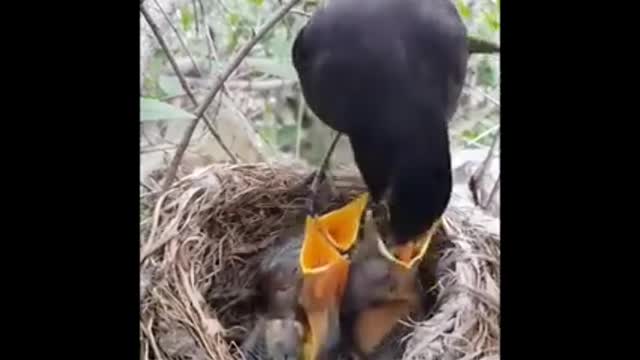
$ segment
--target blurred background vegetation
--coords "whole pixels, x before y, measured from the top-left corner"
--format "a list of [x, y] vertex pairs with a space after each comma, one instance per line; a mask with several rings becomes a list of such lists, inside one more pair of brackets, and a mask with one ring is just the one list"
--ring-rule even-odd
[[[318, 5], [321, 0], [301, 0], [252, 50], [232, 74], [206, 113], [226, 143], [241, 161], [286, 160], [317, 164], [331, 142], [332, 131], [316, 119], [304, 103], [290, 56], [292, 43], [299, 29]], [[159, 29], [196, 99], [201, 103], [220, 73], [239, 50], [286, 0], [146, 0], [144, 4]], [[145, 21], [141, 16], [141, 183], [150, 171], [168, 164], [190, 121], [196, 107], [190, 102], [169, 63], [167, 55], [160, 47]], [[500, 73], [499, 55], [471, 55], [465, 91], [451, 127], [451, 133], [454, 149], [486, 149], [499, 131], [500, 107]], [[470, 35], [499, 44], [500, 24], [500, 0], [453, 0], [466, 24]], [[184, 159], [186, 167], [191, 160], [197, 165], [228, 159], [201, 120]], [[334, 156], [333, 163], [348, 163], [352, 161], [347, 139], [342, 138]], [[146, 182], [145, 187], [154, 189], [157, 185]]]

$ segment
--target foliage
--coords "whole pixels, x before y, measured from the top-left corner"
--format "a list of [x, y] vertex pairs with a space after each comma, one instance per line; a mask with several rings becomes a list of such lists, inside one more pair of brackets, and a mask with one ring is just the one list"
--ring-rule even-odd
[[195, 118], [194, 115], [181, 109], [180, 108], [158, 100], [157, 99], [140, 97], [140, 120], [143, 121], [177, 120], [189, 120]]
[[[186, 2], [175, 14], [174, 21], [194, 58], [208, 62], [207, 72], [215, 74], [283, 2], [282, 0], [202, 0], [203, 16], [200, 7], [194, 8], [195, 2]], [[487, 146], [496, 132], [500, 117], [499, 106], [482, 94], [500, 100], [500, 88], [499, 55], [474, 55], [470, 60], [467, 81], [470, 89], [463, 97], [452, 131], [454, 143], [464, 146]], [[296, 87], [285, 89], [275, 89], [271, 91], [251, 91], [252, 104], [258, 103], [259, 111], [250, 116], [244, 106], [239, 106], [251, 120], [254, 127], [267, 142], [286, 152], [293, 153], [299, 136], [306, 145], [316, 142], [328, 142], [328, 139], [315, 139], [308, 127], [312, 122], [308, 116], [303, 117], [303, 127], [296, 126], [299, 103], [299, 91]], [[284, 18], [252, 51], [232, 79], [258, 81], [277, 79], [297, 81], [297, 76], [291, 63], [290, 53], [292, 44], [298, 31], [307, 21], [306, 17], [298, 13], [291, 13]], [[500, 36], [500, 11], [499, 0], [453, 0], [471, 35], [498, 43]], [[183, 95], [183, 90], [167, 63], [165, 54], [158, 53], [152, 60], [145, 75], [143, 94], [148, 97], [161, 101]], [[175, 35], [172, 31], [167, 37], [173, 39], [171, 50], [176, 58], [187, 58], [187, 54], [175, 40]], [[307, 0], [295, 8], [311, 14], [320, 2]], [[207, 26], [211, 27], [214, 39], [207, 39]], [[316, 154], [302, 153], [307, 159], [316, 158]], [[303, 133], [298, 134], [299, 127]]]

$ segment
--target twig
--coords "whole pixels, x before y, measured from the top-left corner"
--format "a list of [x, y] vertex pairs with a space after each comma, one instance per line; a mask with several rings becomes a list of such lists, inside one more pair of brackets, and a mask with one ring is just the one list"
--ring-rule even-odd
[[142, 186], [146, 189], [147, 189], [148, 192], [153, 192], [154, 190], [148, 185], [142, 181], [140, 181], [141, 186]]
[[[211, 133], [234, 163], [238, 161], [234, 154], [227, 148], [222, 139], [210, 122], [208, 118], [203, 114], [213, 100], [213, 96], [206, 101], [206, 106], [199, 106], [196, 117], [189, 125], [176, 151], [169, 168], [163, 186], [163, 191], [166, 191], [170, 186], [176, 174], [178, 166], [186, 150], [200, 118], [204, 118], [205, 123]], [[183, 89], [194, 105], [198, 107], [198, 102], [189, 87], [172, 55], [157, 26], [144, 6], [141, 6], [141, 11], [163, 50], [164, 50], [178, 78]]]
[[264, 150], [272, 154], [276, 153], [275, 147], [261, 132], [256, 130], [255, 123], [250, 120], [243, 112], [238, 104], [235, 103], [235, 100], [231, 94], [223, 89], [223, 94], [227, 100], [227, 104], [229, 107], [241, 121], [257, 135], [263, 142], [263, 144], [259, 144], [254, 142], [249, 139], [251, 143], [255, 145], [261, 158], [265, 160], [269, 161], [269, 159], [263, 151], [260, 151], [263, 145], [269, 148]]
[[495, 136], [493, 140], [487, 155], [482, 165], [477, 173], [479, 178], [483, 177], [486, 171], [490, 166], [492, 161], [495, 150], [499, 141], [500, 136], [500, 132], [498, 132]]
[[172, 144], [171, 145], [161, 146], [151, 146], [144, 148], [140, 149], [140, 153], [143, 154], [164, 151], [174, 150], [177, 146]]
[[484, 206], [485, 209], [487, 209], [494, 200], [498, 190], [500, 186], [500, 176], [499, 174], [498, 178], [494, 184], [494, 185], [486, 202]]
[[[214, 63], [213, 55], [216, 50], [214, 40], [214, 36], [213, 31], [206, 18], [202, 19], [207, 31], [204, 31], [204, 35], [207, 46], [207, 58], [209, 67], [208, 69], [211, 74], [214, 68], [213, 67], [213, 61]], [[216, 60], [217, 63], [217, 59]]]
[[342, 134], [339, 132], [337, 132], [334, 137], [330, 146], [323, 158], [320, 166], [313, 178], [310, 189], [311, 193], [311, 201], [309, 212], [311, 215], [315, 215], [315, 199], [321, 179], [324, 175], [329, 163], [329, 161]]
[[187, 46], [179, 31], [175, 26], [166, 12], [161, 5], [158, 0], [154, 0], [155, 3], [158, 9], [174, 32], [180, 44], [187, 55], [199, 76], [203, 76], [203, 73], [199, 67], [193, 56], [193, 55]]
[[224, 11], [225, 15], [227, 15], [231, 13], [231, 12], [228, 6], [221, 0], [218, 0], [214, 2]]
[[212, 89], [199, 108], [196, 112], [196, 116], [197, 118], [201, 117], [207, 107], [208, 107], [222, 87], [225, 82], [258, 42], [272, 28], [286, 15], [291, 8], [297, 4], [300, 0], [292, 0], [277, 11], [266, 23], [236, 54], [216, 81], [212, 87]]
[[302, 130], [302, 121], [306, 105], [304, 96], [302, 92], [300, 92], [298, 108], [296, 123], [297, 123], [296, 132], [295, 158], [299, 160], [300, 154], [301, 140], [302, 134], [301, 136]]
[[153, 318], [151, 318], [149, 322], [148, 329], [140, 320], [140, 325], [141, 329], [151, 344], [152, 349], [153, 349], [157, 359], [162, 360], [164, 360], [164, 358], [161, 351], [158, 346], [152, 333], [152, 328], [151, 330]]
[[[186, 131], [182, 142], [176, 152], [168, 170], [163, 189], [164, 190], [169, 188], [174, 178], [181, 159], [198, 122], [212, 102], [226, 81], [258, 42], [273, 27], [288, 13], [291, 8], [297, 4], [300, 0], [292, 0], [277, 11], [255, 35], [241, 48], [218, 78], [212, 87], [212, 89], [205, 99], [195, 112], [196, 117]], [[150, 18], [147, 13], [146, 17]]]
[[487, 54], [500, 53], [500, 47], [496, 44], [489, 41], [480, 39], [472, 36], [468, 36], [467, 39], [468, 40], [469, 52], [471, 54]]
[[[253, 127], [253, 123], [243, 112], [240, 107], [235, 103], [235, 99], [229, 89], [230, 81], [222, 83], [222, 92], [225, 97], [230, 108], [240, 119], [247, 126], [251, 128], [251, 130], [260, 136], [265, 144], [269, 146], [272, 151], [274, 146], [268, 142], [262, 134]], [[207, 22], [208, 34], [207, 39], [210, 39], [212, 47], [211, 48], [211, 57], [218, 65], [220, 62], [218, 52], [213, 43], [213, 29]], [[256, 143], [250, 139], [250, 142], [255, 145], [258, 152], [263, 160], [269, 158], [259, 151], [261, 147]], [[252, 134], [247, 136], [251, 138]], [[202, 85], [206, 87], [208, 85]]]
[[[249, 80], [235, 80], [235, 75], [233, 80], [228, 80], [225, 84], [225, 88], [232, 90], [257, 91], [268, 91], [278, 89], [280, 88], [293, 86], [298, 81], [294, 80], [289, 80], [276, 78], [264, 80], [257, 80], [253, 79]], [[209, 86], [208, 79], [202, 78], [188, 77], [187, 75], [186, 79], [189, 84], [195, 87], [208, 89]]]
[[482, 206], [482, 205], [478, 197], [478, 192], [480, 191], [483, 178], [488, 168], [490, 168], [493, 157], [494, 152], [497, 145], [499, 141], [500, 135], [499, 131], [495, 136], [492, 142], [491, 146], [485, 159], [482, 164], [471, 177], [469, 185], [474, 199], [474, 201], [477, 205]]
[[[204, 5], [202, 1], [203, 0], [197, 0], [198, 6], [199, 4], [200, 16], [201, 21], [204, 29], [202, 30], [206, 33], [207, 32], [206, 27], [206, 20], [205, 22], [207, 11], [206, 13]], [[199, 35], [199, 29], [200, 28], [196, 27], [196, 34]], [[194, 20], [196, 20], [196, 24], [198, 24], [197, 19]]]
[[500, 128], [500, 124], [497, 124], [493, 126], [472, 139], [467, 141], [469, 145], [470, 144], [479, 145], [478, 142], [482, 139]]
[[473, 94], [484, 97], [498, 107], [500, 107], [500, 101], [497, 100], [487, 93], [483, 91], [478, 90], [471, 86], [472, 85], [465, 84], [465, 87], [467, 91]]
[[[199, 25], [198, 21], [199, 17], [198, 14], [198, 10], [196, 0], [192, 0], [191, 3], [192, 3], [193, 11], [195, 26], [196, 34], [199, 34]], [[200, 14], [200, 16], [204, 16], [204, 14]]]
[[303, 16], [309, 18], [313, 15], [312, 14], [304, 11], [302, 10], [296, 9], [292, 9], [291, 12], [292, 13], [294, 14]]

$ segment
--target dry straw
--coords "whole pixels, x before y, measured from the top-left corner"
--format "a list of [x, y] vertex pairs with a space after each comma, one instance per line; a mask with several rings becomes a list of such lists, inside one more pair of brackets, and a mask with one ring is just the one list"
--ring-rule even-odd
[[[262, 252], [276, 240], [280, 232], [298, 222], [304, 214], [309, 191], [309, 170], [296, 166], [258, 164], [226, 165], [217, 164], [199, 170], [177, 182], [168, 192], [160, 196], [146, 197], [142, 199], [141, 241], [141, 359], [241, 359], [237, 345], [255, 322], [255, 270]], [[499, 221], [472, 205], [465, 187], [457, 187], [445, 218], [445, 232], [440, 242], [447, 246], [434, 247], [430, 269], [435, 277], [436, 302], [425, 319], [409, 319], [406, 324], [413, 328], [404, 339], [406, 359], [499, 359], [499, 329], [500, 248]], [[357, 173], [353, 169], [335, 172], [333, 184], [335, 193], [325, 184], [321, 189], [320, 208], [325, 211], [341, 205], [364, 190]]]

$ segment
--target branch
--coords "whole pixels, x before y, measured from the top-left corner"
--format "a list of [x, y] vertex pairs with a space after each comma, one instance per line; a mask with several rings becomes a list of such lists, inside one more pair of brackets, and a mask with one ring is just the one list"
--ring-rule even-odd
[[472, 176], [469, 183], [474, 199], [474, 200], [477, 205], [482, 207], [479, 197], [479, 193], [482, 188], [482, 182], [484, 178], [485, 172], [490, 168], [494, 153], [500, 138], [500, 131], [495, 136], [492, 142], [491, 146], [485, 159], [481, 165], [477, 170]]
[[220, 90], [225, 82], [258, 42], [272, 28], [286, 15], [291, 8], [297, 4], [300, 0], [291, 0], [288, 4], [279, 9], [255, 35], [252, 39], [243, 46], [233, 58], [232, 60], [222, 73], [212, 87], [212, 89], [205, 99], [203, 103], [196, 112], [196, 117], [201, 117], [205, 110], [211, 103], [216, 95]]
[[486, 210], [494, 200], [498, 190], [500, 186], [500, 175], [499, 175], [497, 180], [496, 180], [484, 207]]
[[500, 47], [496, 44], [489, 41], [480, 39], [472, 36], [467, 36], [469, 51], [470, 54], [487, 54], [500, 53]]
[[298, 112], [296, 115], [297, 119], [296, 120], [296, 136], [295, 155], [296, 159], [300, 158], [301, 141], [302, 133], [302, 122], [304, 115], [305, 105], [306, 107], [304, 95], [301, 91], [299, 97]]
[[[163, 186], [163, 191], [167, 190], [170, 186], [176, 174], [178, 166], [187, 148], [191, 138], [200, 118], [204, 116], [204, 120], [207, 127], [217, 141], [233, 162], [238, 162], [234, 154], [228, 149], [215, 129], [211, 124], [209, 119], [204, 114], [205, 107], [199, 107], [203, 111], [199, 111], [195, 118], [189, 125], [176, 151], [169, 168]], [[179, 80], [182, 87], [194, 106], [198, 106], [198, 103], [194, 95], [191, 91], [186, 81], [161, 34], [157, 25], [153, 20], [144, 6], [141, 6], [141, 12], [168, 58], [171, 65]]]
[[157, 7], [165, 19], [165, 20], [169, 25], [174, 32], [180, 44], [187, 55], [199, 76], [203, 76], [203, 73], [199, 67], [193, 56], [193, 55], [187, 46], [180, 33], [171, 20], [169, 16], [161, 5], [158, 0], [154, 0]]
[[479, 90], [474, 88], [473, 86], [469, 84], [465, 84], [465, 90], [470, 93], [476, 95], [480, 97], [483, 97], [487, 99], [499, 108], [500, 108], [500, 101], [499, 101], [484, 91]]
[[291, 13], [305, 17], [309, 18], [313, 15], [311, 13], [303, 11], [303, 10], [298, 9], [295, 9], [291, 10]]
[[500, 122], [492, 127], [480, 134], [476, 137], [470, 140], [465, 140], [466, 143], [470, 145], [476, 145], [476, 146], [480, 145], [479, 142], [480, 140], [489, 135], [495, 131], [500, 129]]
[[[167, 176], [163, 185], [163, 189], [168, 189], [172, 182], [187, 145], [200, 118], [202, 118], [206, 110], [210, 105], [226, 81], [258, 42], [270, 30], [287, 14], [290, 9], [297, 4], [301, 0], [292, 0], [277, 11], [255, 35], [255, 36], [244, 45], [233, 58], [222, 73], [217, 79], [210, 92], [194, 113], [196, 117], [190, 126], [186, 131], [183, 140], [174, 157], [170, 165]], [[146, 17], [149, 17], [147, 13]], [[185, 89], [189, 93], [191, 92]]]
[[[267, 91], [274, 90], [285, 87], [290, 87], [296, 84], [298, 80], [291, 80], [276, 78], [270, 78], [272, 79], [260, 80], [255, 79], [247, 80], [230, 80], [225, 83], [225, 87], [229, 90], [258, 91]], [[189, 86], [206, 89], [210, 89], [209, 79], [203, 78], [187, 77], [185, 78]]]

